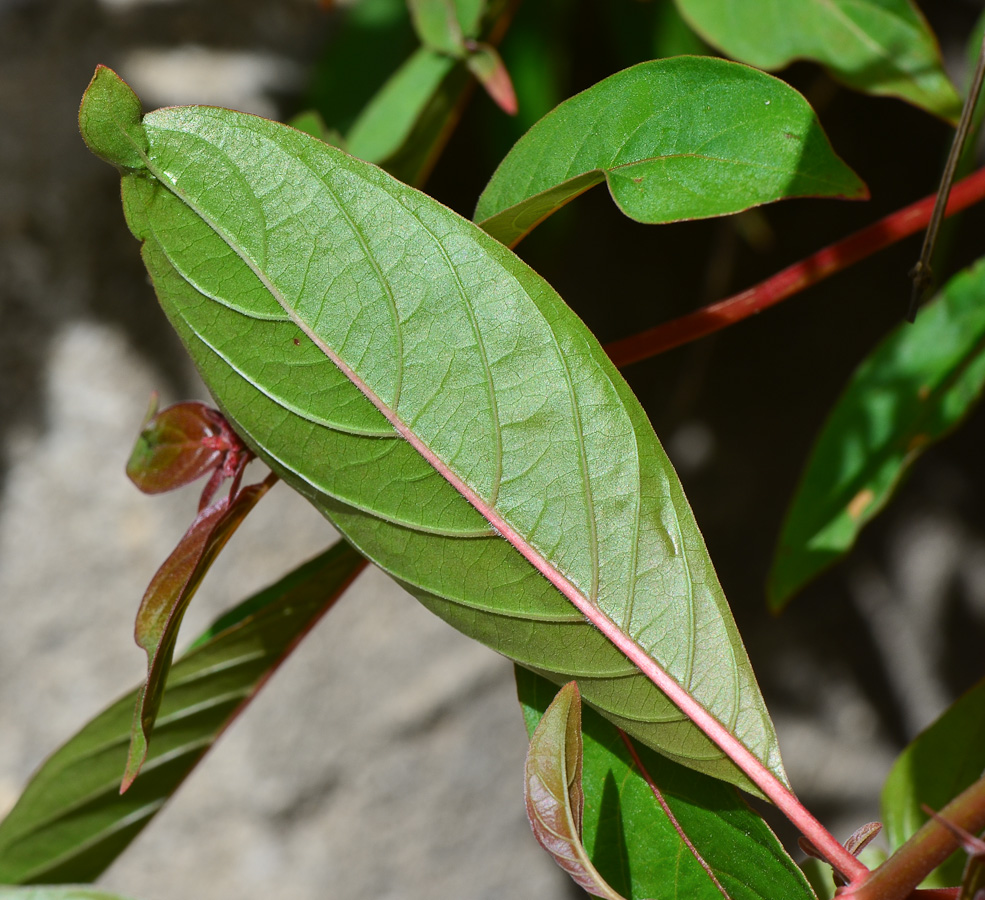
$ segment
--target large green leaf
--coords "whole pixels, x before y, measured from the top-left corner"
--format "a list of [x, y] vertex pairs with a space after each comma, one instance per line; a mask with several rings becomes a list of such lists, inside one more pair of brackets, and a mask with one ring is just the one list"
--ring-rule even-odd
[[659, 223], [729, 214], [786, 197], [805, 196], [865, 197], [866, 187], [835, 154], [807, 101], [785, 82], [743, 65], [709, 57], [678, 57], [639, 64], [607, 78], [561, 104], [531, 128], [503, 160], [478, 201], [474, 219], [493, 236], [511, 246], [558, 208], [596, 184], [606, 181], [614, 201], [627, 216], [644, 223]]
[[897, 96], [946, 119], [957, 119], [962, 101], [944, 72], [936, 39], [912, 0], [758, 0], [676, 0], [683, 15], [703, 38], [735, 59], [769, 70], [779, 69], [799, 58], [824, 64], [842, 83], [873, 94]]
[[[700, 719], [720, 744], [739, 743], [765, 778], [784, 779], [775, 736], [735, 625], [679, 481], [636, 399], [592, 335], [550, 287], [511, 252], [471, 223], [378, 169], [285, 126], [228, 110], [189, 106], [148, 113], [133, 152], [141, 154], [142, 168], [124, 171], [124, 208], [163, 306], [229, 420], [266, 462], [335, 522], [357, 547], [452, 625], [561, 684], [577, 677], [583, 696], [628, 731], [686, 764], [748, 786], [746, 778], [679, 708]], [[131, 92], [109, 69], [99, 69], [83, 107], [84, 136], [95, 152], [112, 159], [120, 132], [133, 128]]]
[[835, 406], [812, 451], [783, 526], [768, 583], [770, 606], [779, 609], [800, 587], [851, 549], [861, 528], [879, 512], [891, 496], [905, 471], [925, 448], [951, 431], [979, 399], [985, 382], [985, 263], [985, 259], [951, 279], [936, 300], [922, 309], [914, 325], [903, 323], [861, 364]]
[[[938, 811], [961, 792], [979, 779], [985, 769], [985, 681], [982, 681], [960, 698], [935, 722], [912, 741], [896, 760], [884, 786], [881, 799], [885, 833], [891, 851], [895, 851], [928, 820], [923, 805]], [[943, 887], [960, 883], [966, 859], [964, 852], [959, 850], [924, 882], [926, 887]]]
[[141, 776], [125, 795], [118, 791], [126, 757], [137, 690], [119, 700], [85, 726], [46, 761], [30, 781], [14, 809], [0, 824], [0, 883], [59, 883], [96, 879], [145, 826], [281, 662], [360, 571], [364, 561], [350, 546], [341, 542], [223, 616], [171, 669], [148, 756]]
[[[642, 747], [629, 743], [612, 724], [586, 708], [581, 719], [583, 752], [579, 763], [583, 811], [579, 825], [582, 844], [609, 887], [631, 900], [777, 900], [813, 900], [814, 895], [801, 871], [790, 858], [764, 821], [743, 802], [734, 788], [677, 765]], [[518, 667], [515, 675], [528, 733], [532, 735], [555, 696], [555, 685]]]

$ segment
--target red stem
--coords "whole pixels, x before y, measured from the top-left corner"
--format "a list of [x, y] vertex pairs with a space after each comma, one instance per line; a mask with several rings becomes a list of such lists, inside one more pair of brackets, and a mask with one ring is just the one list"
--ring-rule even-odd
[[[712, 333], [760, 312], [781, 301], [926, 227], [931, 217], [936, 195], [930, 195], [831, 245], [738, 294], [635, 335], [605, 345], [606, 352], [617, 367], [624, 367]], [[945, 213], [949, 217], [985, 199], [985, 167], [954, 185]]]

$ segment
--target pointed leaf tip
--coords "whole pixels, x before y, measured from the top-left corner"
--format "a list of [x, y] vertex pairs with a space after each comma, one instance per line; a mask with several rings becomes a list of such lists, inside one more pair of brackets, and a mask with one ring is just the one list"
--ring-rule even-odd
[[112, 69], [99, 64], [83, 97], [79, 113], [79, 126], [83, 138], [91, 152], [120, 169], [140, 169], [144, 167], [144, 156], [148, 146], [141, 120], [142, 116], [141, 104], [133, 90]]

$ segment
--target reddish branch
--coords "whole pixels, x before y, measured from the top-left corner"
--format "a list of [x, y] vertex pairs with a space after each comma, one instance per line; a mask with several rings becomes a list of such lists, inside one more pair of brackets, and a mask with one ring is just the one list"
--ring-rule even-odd
[[[616, 367], [624, 367], [712, 333], [753, 315], [781, 301], [926, 227], [931, 217], [936, 195], [931, 195], [829, 246], [739, 294], [633, 336], [607, 344], [604, 348]], [[945, 213], [949, 217], [985, 199], [985, 168], [954, 185]]]

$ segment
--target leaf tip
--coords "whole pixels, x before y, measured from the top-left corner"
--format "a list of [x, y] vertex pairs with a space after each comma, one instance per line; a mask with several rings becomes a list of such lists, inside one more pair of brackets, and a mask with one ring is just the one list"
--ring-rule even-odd
[[130, 87], [115, 71], [104, 65], [99, 64], [83, 96], [79, 112], [79, 128], [84, 141], [93, 153], [118, 168], [134, 170], [143, 168], [147, 143], [141, 122], [142, 112], [140, 101]]

